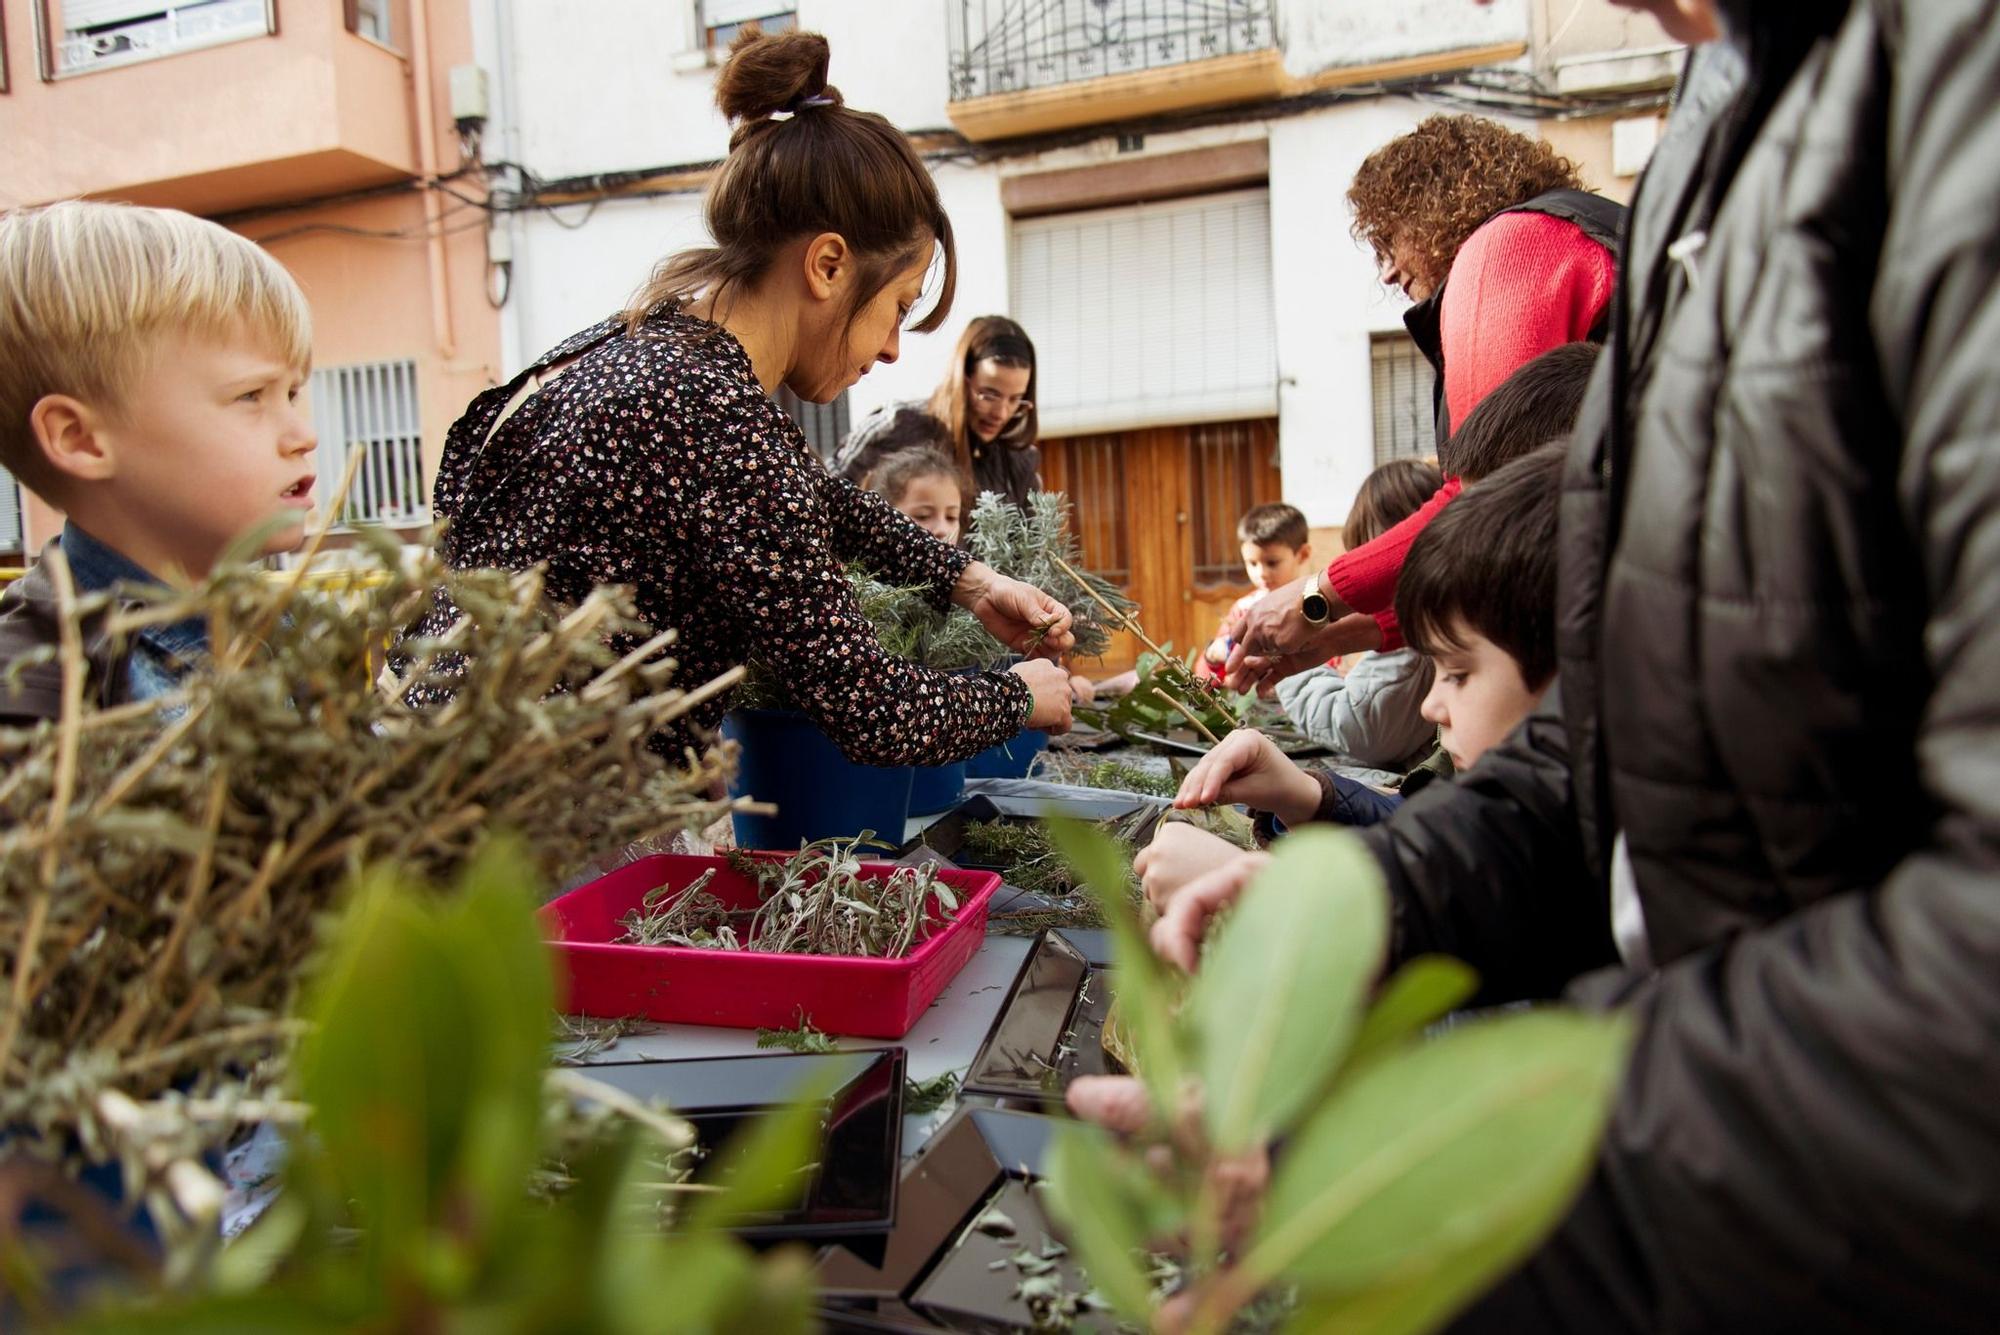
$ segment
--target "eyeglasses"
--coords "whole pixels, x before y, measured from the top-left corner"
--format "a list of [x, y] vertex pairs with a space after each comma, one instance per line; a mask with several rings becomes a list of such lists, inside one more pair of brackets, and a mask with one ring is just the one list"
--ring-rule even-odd
[[[983, 388], [974, 391], [973, 398], [982, 408], [991, 409], [1004, 407], [1011, 397], [991, 388]], [[1011, 411], [1011, 416], [1018, 418], [1033, 410], [1034, 404], [1029, 399], [1019, 399]]]

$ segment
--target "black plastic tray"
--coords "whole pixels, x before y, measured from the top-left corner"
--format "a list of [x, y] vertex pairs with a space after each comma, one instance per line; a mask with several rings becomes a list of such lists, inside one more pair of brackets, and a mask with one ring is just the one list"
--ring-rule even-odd
[[830, 1079], [836, 1087], [828, 1102], [827, 1139], [821, 1158], [796, 1205], [752, 1219], [732, 1231], [754, 1241], [885, 1236], [897, 1219], [906, 1049], [894, 1047], [853, 1052], [681, 1060], [590, 1063], [577, 1071], [640, 1098], [661, 1100], [692, 1125], [703, 1150], [716, 1151], [757, 1116], [797, 1099], [803, 1091]]
[[[1000, 1109], [963, 1106], [936, 1135], [904, 1175], [898, 1223], [877, 1264], [837, 1245], [822, 1255], [817, 1281], [823, 1300], [821, 1317], [830, 1329], [889, 1331], [948, 1330], [1010, 1332], [1032, 1329], [1032, 1318], [1025, 1304], [1013, 1296], [1019, 1273], [1004, 1262], [1019, 1250], [1039, 1251], [1054, 1232], [1031, 1185], [1041, 1174], [1057, 1119]], [[994, 1237], [975, 1229], [977, 1221], [996, 1208], [1016, 1226], [1011, 1237]], [[1066, 1287], [1079, 1292], [1088, 1286], [1066, 1256], [1058, 1262]], [[1076, 1330], [1111, 1329], [1111, 1321], [1085, 1317], [1075, 1324]]]
[[1058, 1110], [1070, 1081], [1080, 1075], [1122, 1074], [1122, 1068], [1102, 1047], [1102, 1032], [1112, 996], [1109, 933], [1095, 930], [1067, 928], [1046, 930], [1036, 938], [961, 1086], [961, 1095], [992, 1097], [1006, 1105]]

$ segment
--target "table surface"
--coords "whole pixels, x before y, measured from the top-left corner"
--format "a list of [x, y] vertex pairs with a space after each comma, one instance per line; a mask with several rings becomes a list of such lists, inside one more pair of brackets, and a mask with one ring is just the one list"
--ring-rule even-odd
[[[840, 1050], [851, 1051], [901, 1046], [907, 1049], [906, 1076], [919, 1083], [951, 1071], [963, 1078], [987, 1035], [1032, 944], [1032, 937], [988, 934], [973, 957], [932, 1004], [928, 1012], [902, 1040], [890, 1041], [829, 1035]], [[756, 1030], [669, 1024], [647, 1024], [584, 1060], [583, 1065], [606, 1061], [669, 1060], [758, 1055]], [[966, 797], [987, 796], [1008, 805], [1063, 798], [1095, 800], [1139, 796], [1036, 780], [978, 779], [967, 783]], [[959, 1100], [953, 1098], [932, 1113], [907, 1115], [904, 1124], [903, 1154], [914, 1155], [950, 1115]], [[1004, 885], [992, 902], [989, 912], [1008, 912], [1026, 892]], [[904, 835], [907, 843], [948, 812], [911, 820]]]

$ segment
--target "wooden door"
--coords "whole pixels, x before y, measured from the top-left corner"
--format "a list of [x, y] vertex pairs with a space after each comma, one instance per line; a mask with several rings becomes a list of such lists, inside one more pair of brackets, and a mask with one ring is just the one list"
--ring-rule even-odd
[[[1275, 420], [1256, 419], [1043, 440], [1044, 484], [1071, 496], [1085, 565], [1121, 587], [1140, 604], [1139, 620], [1152, 639], [1181, 653], [1207, 643], [1231, 605], [1250, 589], [1235, 534], [1239, 518], [1253, 505], [1282, 499]], [[1085, 673], [1099, 677], [1133, 665], [1140, 648], [1130, 636], [1120, 634], [1101, 665], [1082, 664]]]

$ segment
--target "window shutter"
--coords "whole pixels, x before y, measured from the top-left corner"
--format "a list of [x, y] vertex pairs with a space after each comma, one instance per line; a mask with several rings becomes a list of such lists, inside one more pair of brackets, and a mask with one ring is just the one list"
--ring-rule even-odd
[[0, 468], [0, 553], [20, 552], [23, 548], [22, 502], [17, 481], [6, 471]]
[[1016, 221], [1013, 228], [1012, 311], [1038, 346], [1037, 406], [1047, 436], [1277, 415], [1277, 387], [1268, 189], [1261, 187], [1215, 195]]
[[1436, 453], [1434, 394], [1435, 371], [1411, 338], [1403, 334], [1377, 335], [1371, 346], [1371, 375], [1374, 457], [1377, 466], [1396, 458], [1426, 458]]
[[63, 31], [74, 32], [143, 19], [159, 18], [170, 9], [191, 7], [194, 0], [181, 0], [180, 4], [171, 0], [63, 0], [60, 11]]
[[720, 27], [755, 20], [793, 14], [796, 10], [796, 0], [703, 0], [702, 13], [705, 24], [710, 27]]

